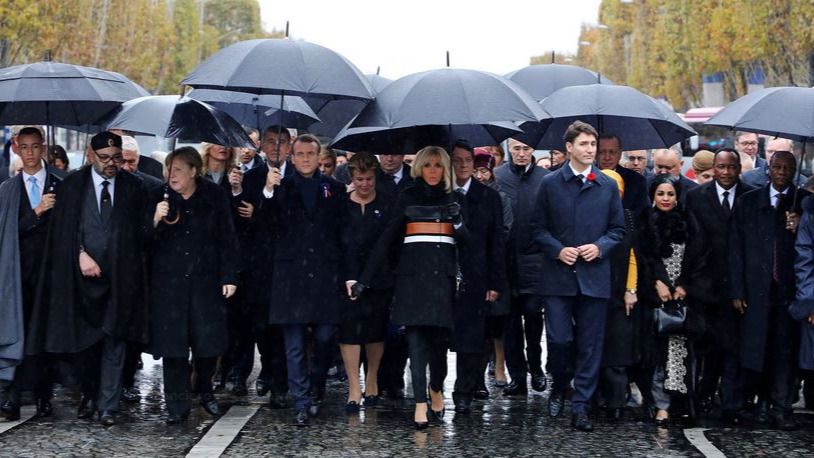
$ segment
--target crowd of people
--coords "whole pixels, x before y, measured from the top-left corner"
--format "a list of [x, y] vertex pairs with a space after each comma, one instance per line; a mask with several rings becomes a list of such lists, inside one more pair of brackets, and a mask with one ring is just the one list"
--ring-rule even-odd
[[257, 349], [261, 366], [255, 389], [274, 408], [294, 407], [294, 425], [306, 426], [324, 403], [327, 375], [339, 356], [347, 379], [346, 411], [351, 414], [404, 398], [408, 363], [414, 401], [412, 422], [417, 430], [444, 421], [448, 351], [456, 352], [456, 378], [451, 396], [456, 414], [470, 415], [472, 404], [499, 391], [510, 397], [549, 390], [548, 415], [561, 417], [570, 398], [571, 425], [586, 432], [600, 416], [618, 422], [636, 392], [656, 426], [666, 429], [675, 416], [713, 417], [729, 424], [771, 424], [786, 431], [797, 427], [791, 410], [804, 380], [806, 406], [814, 405], [814, 326], [814, 203], [800, 184], [793, 142], [770, 138], [761, 158], [757, 134], [737, 132], [733, 148], [697, 152], [692, 160], [693, 181], [684, 174], [681, 148], [626, 152], [618, 137], [577, 121], [564, 134], [565, 149], [535, 160], [533, 147], [509, 138], [506, 153], [498, 146], [474, 147], [462, 139], [447, 148], [428, 146], [412, 154], [333, 153], [309, 133], [294, 137], [280, 125], [249, 133], [258, 148], [231, 148], [212, 144], [174, 149], [157, 170], [148, 168], [135, 140], [109, 131], [94, 135], [87, 148], [87, 165], [66, 175], [57, 165], [68, 160], [59, 146], [48, 147], [38, 127], [19, 127], [10, 146], [20, 165], [0, 187], [0, 382], [3, 386], [2, 414], [9, 420], [19, 420], [23, 391], [32, 391], [38, 416], [51, 416], [53, 385], [74, 378], [81, 396], [76, 415], [113, 426], [121, 402], [140, 399], [133, 380], [143, 351], [162, 359], [168, 425], [185, 421], [195, 400], [211, 415], [221, 415], [216, 392], [228, 386], [235, 396], [246, 396]]

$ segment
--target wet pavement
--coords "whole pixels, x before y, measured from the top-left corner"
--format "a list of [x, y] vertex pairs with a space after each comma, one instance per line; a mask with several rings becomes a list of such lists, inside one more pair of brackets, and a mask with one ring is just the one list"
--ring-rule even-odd
[[[248, 406], [228, 413], [217, 422], [195, 405], [190, 419], [182, 425], [166, 426], [161, 393], [161, 364], [144, 354], [144, 368], [138, 376], [142, 399], [139, 403], [123, 404], [118, 424], [108, 429], [95, 422], [75, 419], [77, 399], [65, 390], [58, 390], [54, 403], [55, 415], [48, 419], [31, 419], [0, 434], [0, 456], [181, 456], [190, 453], [197, 456], [217, 454], [212, 448], [202, 448], [201, 443], [222, 442], [225, 456], [312, 456], [325, 457], [352, 456], [605, 456], [713, 456], [717, 452], [727, 456], [756, 456], [811, 457], [813, 449], [814, 416], [809, 412], [798, 413], [796, 417], [803, 427], [791, 433], [766, 429], [720, 428], [714, 424], [704, 425], [705, 430], [674, 423], [669, 430], [657, 430], [639, 409], [629, 409], [627, 419], [613, 425], [600, 417], [593, 433], [576, 432], [570, 426], [567, 414], [554, 420], [547, 416], [546, 393], [532, 393], [526, 398], [505, 398], [494, 388], [492, 399], [476, 402], [470, 415], [456, 415], [448, 398], [445, 424], [432, 424], [428, 430], [417, 432], [412, 425], [412, 409], [409, 404], [362, 409], [359, 414], [347, 415], [343, 409], [346, 398], [345, 384], [334, 379], [329, 383], [327, 399], [321, 412], [308, 429], [291, 426], [293, 409], [272, 410], [254, 392], [252, 374], [249, 395], [239, 399], [226, 392], [218, 395], [224, 411], [231, 406]], [[454, 380], [454, 354], [450, 354], [450, 375], [447, 379], [446, 393], [451, 393]], [[6, 423], [0, 419], [0, 432]]]

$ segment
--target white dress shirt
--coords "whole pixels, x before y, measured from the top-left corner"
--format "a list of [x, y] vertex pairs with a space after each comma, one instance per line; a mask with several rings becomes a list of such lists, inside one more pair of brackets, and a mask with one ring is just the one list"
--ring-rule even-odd
[[107, 180], [109, 183], [108, 188], [107, 188], [111, 198], [111, 208], [114, 204], [115, 200], [115, 194], [114, 190], [115, 186], [115, 177], [111, 178], [105, 178], [98, 174], [95, 169], [92, 168], [91, 174], [94, 186], [95, 193], [97, 202], [97, 207], [101, 214], [101, 194], [103, 187], [103, 181]]
[[785, 198], [786, 197], [788, 196], [788, 188], [787, 188], [782, 191], [777, 191], [772, 184], [770, 187], [770, 201], [773, 207], [777, 207], [778, 202], [777, 195], [779, 194], [783, 194]]
[[[457, 185], [457, 183], [453, 183], [453, 190], [457, 192], [462, 192], [465, 196], [468, 192], [472, 182], [472, 178], [470, 177], [464, 185], [460, 186]], [[461, 190], [463, 191], [458, 191]]]
[[734, 200], [737, 184], [733, 185], [730, 189], [726, 189], [722, 187], [716, 181], [715, 185], [718, 197], [719, 202], [722, 206], [724, 197], [723, 193], [728, 191], [727, 199], [729, 203], [729, 208], [732, 209], [734, 208]]
[[581, 181], [582, 179], [583, 185], [587, 180], [587, 176], [590, 172], [591, 174], [592, 169], [590, 166], [583, 171], [577, 171], [573, 166], [573, 162], [569, 161], [569, 167], [574, 175], [575, 176], [583, 175], [582, 176]]

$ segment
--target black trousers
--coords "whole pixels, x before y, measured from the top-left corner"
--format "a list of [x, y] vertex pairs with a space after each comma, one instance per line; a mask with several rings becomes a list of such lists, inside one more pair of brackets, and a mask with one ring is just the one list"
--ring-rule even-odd
[[453, 399], [457, 401], [459, 399], [467, 403], [472, 401], [473, 397], [473, 392], [479, 388], [484, 382], [484, 372], [482, 369], [483, 353], [472, 353], [456, 352], [456, 371], [457, 375], [454, 386]]
[[135, 384], [135, 375], [138, 368], [138, 364], [141, 360], [141, 355], [144, 347], [140, 344], [126, 343], [125, 358], [123, 368], [122, 386], [126, 389], [131, 389]]
[[255, 341], [253, 308], [238, 292], [238, 297], [231, 301], [227, 313], [227, 321], [229, 340], [229, 346], [222, 359], [223, 372], [227, 380], [245, 382], [253, 369], [254, 361], [254, 349]]
[[541, 341], [544, 323], [542, 312], [542, 297], [527, 293], [511, 297], [511, 311], [506, 321], [506, 329], [504, 341], [506, 365], [512, 381], [525, 386], [527, 371], [533, 375], [539, 375], [543, 374]]
[[606, 408], [612, 409], [625, 408], [629, 382], [628, 371], [628, 367], [622, 366], [608, 366], [600, 368], [600, 391], [604, 400]]
[[399, 332], [391, 325], [391, 332], [389, 332], [385, 342], [385, 346], [378, 373], [378, 381], [380, 392], [386, 392], [390, 398], [395, 398], [397, 393], [401, 392], [405, 389], [404, 376], [405, 370], [408, 358], [408, 346], [406, 336]]
[[164, 395], [168, 411], [172, 414], [184, 415], [190, 411], [190, 402], [193, 396], [193, 392], [197, 394], [212, 393], [211, 379], [214, 374], [217, 362], [216, 356], [209, 358], [194, 358], [194, 363], [196, 374], [195, 386], [191, 387], [191, 375], [192, 369], [187, 358], [163, 358]]
[[258, 378], [263, 380], [268, 384], [271, 394], [286, 394], [288, 389], [285, 342], [284, 340], [282, 327], [276, 325], [272, 325], [257, 329], [254, 336], [260, 356], [261, 368]]
[[100, 341], [76, 355], [76, 363], [81, 385], [82, 393], [86, 399], [95, 400], [97, 407], [100, 411], [117, 411], [122, 389], [122, 378], [126, 346], [125, 342], [109, 335], [105, 335]]
[[698, 361], [697, 365], [700, 369], [701, 376], [698, 386], [698, 400], [713, 400], [716, 392], [720, 392], [721, 404], [722, 409], [726, 411], [737, 411], [743, 406], [743, 390], [738, 351], [739, 320], [730, 300], [724, 300], [717, 303], [704, 304], [704, 315], [707, 326], [707, 331], [703, 338], [696, 342]]
[[426, 370], [429, 364], [430, 374], [429, 388], [437, 392], [443, 390], [443, 386], [447, 373], [446, 355], [449, 341], [449, 330], [445, 328], [428, 326], [407, 326], [406, 334], [409, 350], [410, 365], [415, 403], [427, 403], [427, 385]]
[[35, 355], [25, 356], [22, 362], [16, 369], [14, 379], [6, 388], [7, 400], [19, 405], [21, 401], [21, 392], [28, 389], [32, 390], [35, 398], [39, 400], [50, 400], [53, 395], [53, 364], [51, 356], [48, 354]]

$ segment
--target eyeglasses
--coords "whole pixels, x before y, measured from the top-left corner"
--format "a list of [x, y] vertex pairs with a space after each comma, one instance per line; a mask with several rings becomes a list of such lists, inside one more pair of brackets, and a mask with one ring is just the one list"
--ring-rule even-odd
[[125, 160], [121, 154], [113, 155], [103, 155], [96, 153], [96, 156], [101, 163], [107, 163], [112, 162], [116, 164], [120, 164]]
[[633, 156], [629, 156], [628, 159], [631, 162], [646, 161], [646, 157], [642, 156], [642, 157]]
[[741, 145], [747, 147], [747, 146], [752, 147], [756, 147], [758, 144], [758, 142], [754, 141], [748, 141], [744, 142], [737, 142]]

